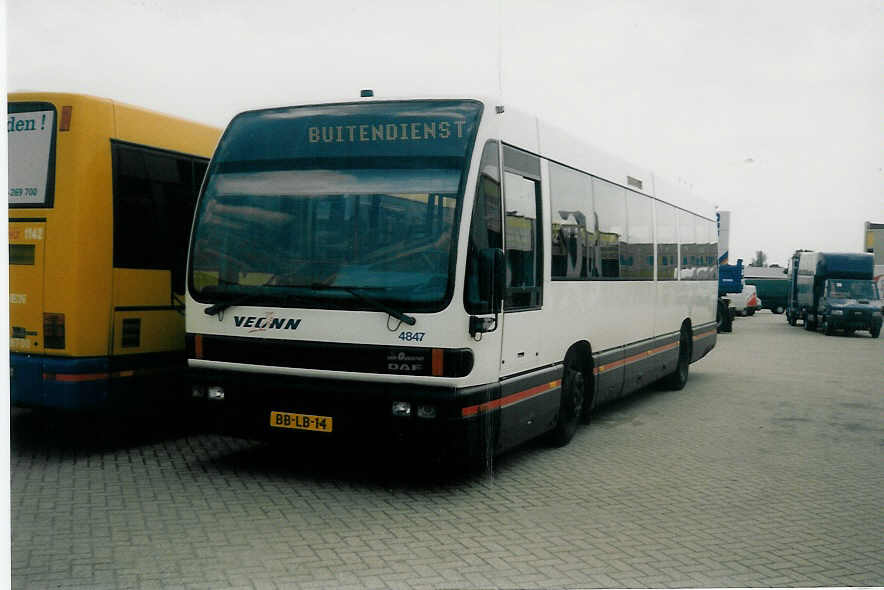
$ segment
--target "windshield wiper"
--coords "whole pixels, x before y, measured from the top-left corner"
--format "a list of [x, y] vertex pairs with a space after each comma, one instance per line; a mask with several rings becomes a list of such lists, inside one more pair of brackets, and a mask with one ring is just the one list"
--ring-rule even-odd
[[260, 299], [262, 296], [255, 294], [248, 294], [240, 297], [231, 299], [227, 301], [218, 302], [204, 309], [204, 313], [211, 316], [215, 315], [230, 307], [241, 305], [253, 299]]
[[335, 285], [331, 285], [320, 283], [311, 283], [308, 288], [316, 291], [327, 290], [338, 290], [347, 292], [363, 302], [368, 304], [377, 309], [385, 312], [391, 316], [411, 326], [415, 324], [417, 320], [413, 317], [405, 314], [388, 306], [376, 299], [360, 293], [359, 294], [358, 289], [366, 289], [371, 287], [362, 287]]
[[305, 302], [302, 298], [292, 294], [275, 293], [271, 294], [265, 293], [246, 293], [239, 297], [235, 297], [227, 301], [218, 302], [204, 309], [204, 313], [211, 316], [219, 313], [230, 307], [239, 306], [254, 300], [280, 300], [285, 303], [294, 302], [301, 303]]

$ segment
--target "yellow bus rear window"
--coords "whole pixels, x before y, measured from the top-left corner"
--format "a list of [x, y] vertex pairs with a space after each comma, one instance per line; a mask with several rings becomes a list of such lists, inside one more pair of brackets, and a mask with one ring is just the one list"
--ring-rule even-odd
[[9, 244], [9, 265], [34, 265], [35, 261], [35, 245], [31, 244]]

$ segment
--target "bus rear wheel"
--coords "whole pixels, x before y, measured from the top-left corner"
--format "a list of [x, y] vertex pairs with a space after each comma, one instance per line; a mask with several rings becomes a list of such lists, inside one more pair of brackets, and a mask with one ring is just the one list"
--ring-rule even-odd
[[667, 388], [675, 391], [683, 389], [688, 380], [689, 374], [689, 367], [691, 355], [691, 340], [689, 332], [683, 327], [679, 339], [679, 355], [677, 364], [675, 370], [666, 377], [665, 376], [663, 384]]
[[583, 414], [583, 408], [585, 401], [585, 380], [582, 368], [570, 359], [566, 359], [562, 381], [560, 407], [556, 427], [549, 433], [548, 440], [552, 446], [559, 447], [567, 445], [573, 437]]

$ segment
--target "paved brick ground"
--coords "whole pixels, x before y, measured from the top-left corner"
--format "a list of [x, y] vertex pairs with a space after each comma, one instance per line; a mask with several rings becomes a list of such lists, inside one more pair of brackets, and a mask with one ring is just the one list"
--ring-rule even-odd
[[787, 326], [783, 317], [765, 313], [737, 320], [733, 334], [722, 335], [711, 356], [692, 366], [690, 382], [682, 392], [648, 390], [604, 410], [562, 450], [529, 445], [497, 460], [492, 475], [438, 481], [415, 475], [398, 475], [384, 463], [355, 456], [332, 468], [332, 457], [304, 448], [280, 449], [192, 431], [179, 424], [146, 425], [69, 423], [15, 410], [12, 422], [12, 567], [14, 588], [486, 588], [781, 586], [884, 586], [884, 342], [864, 335], [827, 337]]

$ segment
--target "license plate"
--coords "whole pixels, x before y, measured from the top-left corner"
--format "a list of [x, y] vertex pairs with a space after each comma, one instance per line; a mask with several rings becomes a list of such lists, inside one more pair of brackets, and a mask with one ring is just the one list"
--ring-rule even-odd
[[333, 421], [332, 417], [311, 415], [276, 411], [271, 411], [270, 416], [270, 427], [306, 430], [322, 432], [332, 432]]

